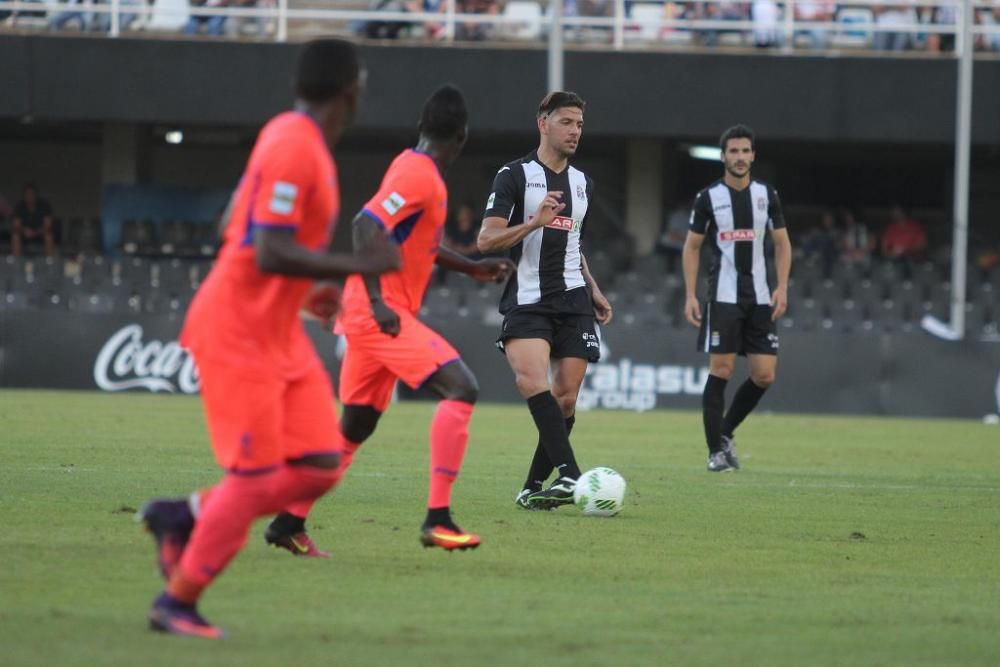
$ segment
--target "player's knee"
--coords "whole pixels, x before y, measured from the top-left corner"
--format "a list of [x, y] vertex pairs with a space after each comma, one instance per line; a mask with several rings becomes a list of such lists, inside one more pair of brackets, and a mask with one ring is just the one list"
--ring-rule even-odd
[[296, 466], [307, 466], [313, 468], [325, 470], [335, 470], [339, 467], [341, 458], [339, 453], [334, 452], [324, 454], [310, 455], [287, 462], [291, 465]]
[[345, 405], [341, 418], [340, 427], [342, 435], [350, 442], [360, 444], [367, 440], [374, 431], [382, 413], [370, 406], [360, 405]]
[[447, 400], [461, 401], [466, 403], [473, 404], [478, 400], [479, 392], [479, 388], [478, 383], [474, 376], [468, 375], [455, 383], [446, 390], [443, 397]]
[[526, 372], [515, 370], [515, 382], [519, 391], [525, 398], [533, 396], [546, 391], [550, 391], [552, 387], [549, 383], [549, 379], [547, 374], [532, 372]]
[[759, 387], [765, 389], [770, 387], [775, 382], [775, 370], [759, 371], [751, 375], [752, 381]]
[[567, 418], [575, 413], [577, 398], [577, 393], [575, 392], [556, 394], [555, 397], [564, 418]]
[[732, 366], [724, 365], [720, 365], [716, 366], [712, 366], [710, 370], [710, 374], [724, 380], [729, 380], [731, 377], [734, 369]]

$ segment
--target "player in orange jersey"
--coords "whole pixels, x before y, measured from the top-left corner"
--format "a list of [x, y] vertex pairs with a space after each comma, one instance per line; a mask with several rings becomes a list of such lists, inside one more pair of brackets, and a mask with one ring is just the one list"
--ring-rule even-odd
[[220, 574], [245, 543], [253, 520], [277, 512], [290, 503], [318, 499], [339, 480], [339, 449], [334, 398], [328, 377], [298, 316], [315, 279], [339, 278], [355, 272], [374, 276], [400, 266], [399, 250], [388, 243], [368, 245], [364, 254], [327, 254], [340, 203], [336, 167], [330, 152], [355, 113], [363, 87], [363, 70], [354, 46], [339, 40], [318, 40], [304, 46], [296, 73], [296, 109], [273, 118], [261, 131], [226, 215], [223, 247], [212, 270], [190, 307], [180, 339], [198, 361], [203, 404], [215, 457], [225, 473], [219, 484], [188, 499], [149, 501], [138, 514], [156, 540], [162, 572], [167, 579], [166, 589], [153, 603], [148, 616], [152, 629], [174, 634], [218, 638], [223, 633], [199, 614], [196, 605], [204, 589]]
[[[419, 145], [398, 155], [387, 171], [379, 189], [353, 221], [355, 251], [367, 252], [370, 245], [387, 237], [399, 246], [404, 261], [401, 270], [381, 276], [351, 276], [346, 282], [338, 325], [347, 338], [347, 349], [341, 369], [340, 398], [344, 406], [340, 424], [342, 453], [340, 473], [348, 469], [359, 446], [372, 434], [382, 413], [387, 409], [397, 378], [413, 388], [428, 387], [440, 400], [430, 428], [430, 486], [427, 515], [421, 530], [421, 543], [451, 550], [478, 547], [478, 536], [462, 531], [450, 516], [451, 487], [460, 470], [468, 439], [468, 425], [478, 393], [477, 381], [456, 350], [445, 339], [416, 318], [435, 263], [483, 281], [504, 281], [514, 268], [507, 258], [472, 261], [440, 245], [447, 208], [447, 190], [442, 174], [459, 156], [467, 137], [467, 111], [461, 91], [445, 85], [432, 94], [421, 113]], [[266, 540], [297, 555], [321, 556], [306, 533], [304, 521], [314, 501], [310, 498], [290, 505], [267, 527]]]

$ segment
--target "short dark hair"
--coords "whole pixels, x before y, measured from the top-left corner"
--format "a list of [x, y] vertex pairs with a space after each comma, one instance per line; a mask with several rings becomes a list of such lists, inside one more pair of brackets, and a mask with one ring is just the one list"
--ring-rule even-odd
[[468, 113], [464, 96], [458, 88], [451, 84], [444, 84], [432, 93], [425, 103], [423, 108], [419, 127], [421, 133], [429, 138], [437, 140], [449, 140], [465, 132], [468, 122]]
[[539, 117], [546, 116], [556, 111], [561, 108], [570, 107], [575, 107], [583, 111], [586, 105], [583, 99], [576, 93], [567, 91], [553, 91], [546, 95], [539, 104], [537, 115]]
[[729, 140], [743, 138], [749, 139], [751, 144], [751, 150], [755, 151], [755, 135], [753, 130], [748, 126], [742, 124], [738, 124], [725, 130], [720, 137], [720, 148], [724, 153]]
[[329, 101], [358, 80], [361, 69], [361, 61], [355, 46], [347, 41], [335, 39], [318, 39], [305, 44], [300, 53], [294, 83], [294, 92], [298, 98], [308, 102], [321, 103]]

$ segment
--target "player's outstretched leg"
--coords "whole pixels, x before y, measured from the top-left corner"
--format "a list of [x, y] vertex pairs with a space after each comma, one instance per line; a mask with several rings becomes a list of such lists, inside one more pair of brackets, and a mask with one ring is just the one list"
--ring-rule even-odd
[[[529, 496], [542, 490], [545, 482], [551, 474], [554, 468], [540, 439], [539, 440], [529, 470], [528, 476], [521, 490], [515, 498], [515, 504], [520, 508], [529, 510], [550, 509], [555, 509], [555, 507], [543, 508], [529, 504], [527, 500]], [[567, 437], [571, 434], [575, 420], [575, 414], [564, 419], [566, 427]]]
[[523, 501], [533, 509], [554, 509], [562, 505], [572, 504], [576, 481], [581, 474], [569, 441], [569, 431], [572, 425], [570, 419], [564, 418], [561, 407], [551, 391], [545, 391], [528, 398], [529, 409], [539, 431], [541, 441], [545, 443], [548, 456], [558, 476], [549, 488], [531, 493]]
[[272, 514], [291, 503], [318, 498], [333, 486], [339, 460], [335, 455], [311, 457], [312, 465], [283, 465], [277, 471], [251, 475], [228, 474], [213, 490], [211, 502], [204, 507], [196, 522], [180, 561], [171, 573], [166, 589], [152, 603], [148, 616], [151, 629], [172, 634], [215, 639], [222, 637], [222, 631], [204, 619], [197, 610], [197, 603], [206, 587], [220, 575], [246, 542], [251, 524], [256, 518]]
[[195, 519], [187, 498], [155, 499], [146, 502], [135, 516], [136, 521], [142, 523], [155, 540], [159, 570], [164, 579], [169, 579], [180, 560], [194, 527]]
[[[283, 509], [268, 526], [265, 532], [265, 542], [278, 548], [282, 548], [299, 557], [329, 557], [329, 553], [318, 548], [311, 538], [306, 527], [306, 520], [315, 501], [307, 500], [296, 503], [292, 503]], [[340, 451], [340, 463], [337, 470], [335, 485], [339, 483], [352, 464], [356, 453], [362, 444], [374, 431], [382, 413], [371, 406], [348, 404], [343, 406], [338, 433], [338, 444]]]
[[460, 471], [469, 438], [469, 424], [478, 394], [478, 386], [474, 377], [466, 365], [459, 359], [440, 368], [428, 381], [428, 387], [444, 399], [439, 402], [430, 428], [430, 477], [427, 515], [421, 529], [420, 541], [426, 547], [438, 547], [447, 550], [463, 550], [477, 548], [481, 541], [479, 536], [462, 530], [452, 519], [450, 511], [452, 486]]

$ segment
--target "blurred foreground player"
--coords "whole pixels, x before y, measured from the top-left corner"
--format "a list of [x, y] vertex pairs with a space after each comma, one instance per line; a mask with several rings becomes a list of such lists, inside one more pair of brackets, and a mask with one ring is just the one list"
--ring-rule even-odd
[[[350, 276], [345, 286], [338, 328], [347, 338], [347, 348], [341, 367], [339, 396], [344, 406], [340, 424], [342, 455], [338, 476], [344, 474], [361, 444], [370, 437], [390, 402], [397, 378], [413, 388], [426, 387], [440, 399], [430, 427], [430, 474], [428, 507], [420, 538], [423, 544], [448, 550], [476, 548], [480, 538], [457, 527], [450, 514], [451, 489], [461, 467], [468, 440], [469, 423], [478, 392], [476, 379], [457, 351], [440, 335], [416, 318], [435, 263], [449, 270], [463, 272], [480, 281], [503, 281], [512, 273], [513, 263], [505, 259], [470, 260], [440, 244], [447, 211], [447, 189], [442, 173], [458, 158], [467, 138], [467, 108], [460, 90], [447, 85], [434, 92], [424, 105], [419, 126], [420, 136], [417, 146], [398, 155], [387, 170], [379, 189], [353, 221], [354, 250], [365, 254], [373, 242], [383, 243], [386, 237], [401, 249], [402, 269], [382, 276]], [[315, 498], [291, 503], [268, 527], [265, 540], [301, 556], [323, 556], [306, 533], [305, 521]]]
[[295, 81], [296, 109], [276, 116], [262, 129], [228, 211], [223, 246], [213, 270], [191, 304], [180, 340], [197, 359], [206, 418], [215, 457], [225, 473], [219, 484], [183, 500], [150, 500], [138, 514], [157, 542], [160, 568], [168, 584], [149, 609], [150, 627], [168, 633], [218, 639], [223, 633], [201, 616], [195, 607], [204, 589], [220, 574], [245, 543], [252, 521], [294, 502], [318, 498], [338, 482], [339, 452], [334, 398], [328, 377], [298, 317], [315, 279], [340, 278], [352, 273], [381, 273], [399, 266], [399, 252], [389, 244], [370, 243], [365, 254], [326, 254], [339, 208], [338, 174], [330, 151], [355, 113], [363, 87], [363, 72], [354, 46], [338, 40], [318, 40], [302, 49]]

